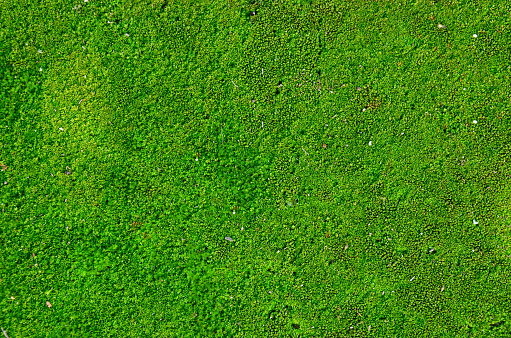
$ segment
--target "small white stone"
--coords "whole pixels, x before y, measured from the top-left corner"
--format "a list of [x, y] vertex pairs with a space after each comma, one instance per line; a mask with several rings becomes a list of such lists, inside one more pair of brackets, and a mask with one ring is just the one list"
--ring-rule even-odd
[[126, 32], [125, 36], [129, 37], [129, 34], [127, 33]]
[[372, 144], [372, 141], [369, 141], [369, 146], [373, 145]]
[[477, 124], [477, 121], [475, 120], [472, 121], [474, 122], [472, 123]]
[[42, 53], [42, 49], [41, 51], [39, 48], [38, 53]]
[[476, 38], [477, 38], [477, 34], [473, 34], [473, 37]]
[[198, 158], [196, 158], [195, 161], [198, 161]]
[[63, 128], [62, 127], [58, 128], [62, 131], [63, 131]]
[[42, 68], [38, 69], [41, 71], [42, 71]]

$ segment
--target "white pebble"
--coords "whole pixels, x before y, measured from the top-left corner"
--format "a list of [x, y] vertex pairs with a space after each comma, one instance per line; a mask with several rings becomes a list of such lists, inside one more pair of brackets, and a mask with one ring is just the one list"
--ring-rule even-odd
[[62, 131], [63, 131], [63, 128], [62, 127], [58, 128]]
[[129, 34], [127, 33], [126, 32], [125, 36], [129, 37]]
[[474, 122], [472, 123], [477, 124], [477, 121], [475, 120], [472, 121]]
[[473, 37], [476, 38], [477, 38], [477, 34], [473, 34]]
[[369, 141], [369, 146], [373, 145], [372, 144], [372, 141]]
[[38, 69], [41, 71], [42, 71], [42, 68]]
[[38, 53], [42, 53], [42, 49], [41, 51], [39, 48]]

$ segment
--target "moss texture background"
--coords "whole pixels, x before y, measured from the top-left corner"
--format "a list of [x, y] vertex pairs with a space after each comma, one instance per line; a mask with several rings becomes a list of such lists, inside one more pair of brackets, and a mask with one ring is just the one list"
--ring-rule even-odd
[[6, 1], [0, 2], [0, 312], [0, 325], [9, 337], [464, 337], [505, 337], [511, 335], [510, 266], [511, 193], [510, 150], [511, 7], [508, 1], [187, 1]]

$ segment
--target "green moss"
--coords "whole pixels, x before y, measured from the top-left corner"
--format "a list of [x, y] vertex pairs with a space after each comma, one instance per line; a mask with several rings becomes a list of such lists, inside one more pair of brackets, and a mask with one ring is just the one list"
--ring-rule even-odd
[[179, 337], [445, 336], [498, 337], [509, 335], [510, 180], [509, 171], [509, 41], [506, 26], [508, 10], [503, 2], [464, 5], [454, 2], [385, 3], [292, 1], [237, 1], [226, 3], [158, 0], [150, 2], [86, 2], [70, 5], [61, 1], [43, 4], [9, 1], [0, 3], [0, 13], [6, 13], [0, 33], [0, 188], [0, 279], [2, 327], [10, 337], [130, 336]]

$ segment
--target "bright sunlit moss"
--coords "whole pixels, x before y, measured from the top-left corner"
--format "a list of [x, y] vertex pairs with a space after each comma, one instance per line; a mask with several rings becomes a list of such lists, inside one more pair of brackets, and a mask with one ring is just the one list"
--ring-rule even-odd
[[285, 1], [199, 1], [99, 2], [91, 0], [69, 4], [60, 0], [42, 4], [4, 0], [0, 5], [4, 20], [0, 35], [0, 188], [2, 327], [8, 337], [64, 336], [139, 337], [201, 336], [208, 337], [354, 336], [383, 337], [461, 336], [500, 337], [510, 333], [508, 292], [510, 247], [509, 104], [509, 44], [505, 19], [510, 9], [503, 2], [468, 4], [429, 2], [408, 3]]

